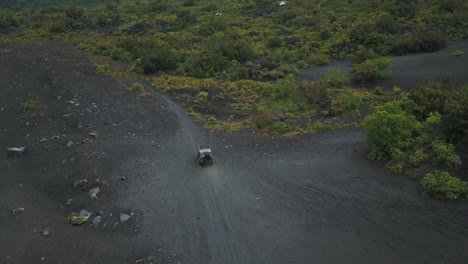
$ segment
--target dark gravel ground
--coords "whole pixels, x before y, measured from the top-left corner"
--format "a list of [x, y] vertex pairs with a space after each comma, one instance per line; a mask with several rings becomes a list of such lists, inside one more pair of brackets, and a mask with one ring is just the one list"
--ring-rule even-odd
[[[86, 56], [65, 45], [53, 43], [0, 46], [0, 147], [25, 146], [30, 150], [24, 155], [12, 157], [0, 155], [1, 186], [0, 195], [0, 263], [443, 263], [464, 264], [468, 258], [468, 202], [444, 203], [418, 196], [417, 183], [402, 176], [387, 175], [381, 165], [367, 160], [363, 132], [359, 129], [345, 129], [287, 140], [257, 135], [255, 131], [247, 130], [231, 135], [209, 132], [195, 125], [180, 106], [164, 95], [156, 94], [140, 98], [123, 88], [135, 81], [148, 85], [143, 81], [111, 77], [94, 73]], [[72, 226], [66, 222], [67, 215], [84, 209], [102, 215], [102, 221], [97, 225]], [[200, 169], [195, 160], [195, 145], [210, 143], [215, 147], [215, 166]], [[46, 107], [35, 117], [21, 110], [21, 103], [35, 97]], [[73, 188], [73, 181], [88, 179], [91, 185], [84, 191]], [[97, 199], [90, 199], [88, 191], [98, 185], [101, 190]], [[120, 213], [132, 214], [131, 218], [123, 223], [119, 219]], [[14, 217], [9, 213], [19, 206], [25, 210]], [[49, 236], [40, 235], [46, 228], [51, 232]], [[98, 132], [98, 138], [87, 136], [91, 132]], [[64, 205], [68, 199], [72, 199], [71, 206]], [[57, 134], [60, 139], [50, 139]], [[75, 143], [67, 147], [69, 140]]]
[[[468, 40], [449, 43], [447, 47], [437, 52], [413, 54], [411, 55], [391, 57], [392, 63], [388, 69], [391, 73], [389, 78], [369, 85], [370, 87], [381, 86], [387, 89], [392, 89], [395, 85], [400, 87], [404, 90], [408, 90], [412, 89], [417, 85], [421, 83], [428, 77], [435, 78], [447, 75], [451, 77], [455, 84], [460, 85], [466, 84], [468, 72], [468, 60], [466, 54], [460, 57], [455, 57], [450, 54], [454, 51], [461, 50], [468, 54]], [[317, 67], [313, 67], [309, 69], [304, 69], [300, 71], [300, 76], [305, 79], [313, 80], [317, 80], [331, 73], [332, 69], [336, 68], [340, 69], [343, 73], [348, 74], [350, 67], [349, 61], [339, 61], [325, 66]]]

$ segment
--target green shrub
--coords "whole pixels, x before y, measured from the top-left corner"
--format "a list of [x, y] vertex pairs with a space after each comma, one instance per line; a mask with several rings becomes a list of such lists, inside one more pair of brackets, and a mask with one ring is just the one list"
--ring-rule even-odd
[[131, 72], [140, 73], [138, 74], [143, 74], [143, 69], [141, 63], [141, 59], [139, 58], [137, 59], [136, 59], [134, 63], [131, 65], [130, 70]]
[[332, 93], [330, 88], [326, 82], [320, 81], [303, 81], [298, 83], [296, 88], [301, 97], [303, 97], [308, 103], [316, 105], [320, 107], [326, 107], [330, 102]]
[[144, 40], [147, 42], [143, 42], [142, 47], [138, 52], [138, 56], [141, 58], [140, 64], [144, 74], [148, 74], [155, 73], [161, 71], [176, 70], [176, 65], [178, 61], [178, 53], [167, 43], [160, 41], [153, 42], [155, 41]]
[[218, 121], [214, 116], [210, 116], [207, 121], [207, 125], [209, 126], [213, 126], [217, 124], [218, 122]]
[[381, 86], [377, 86], [374, 90], [374, 93], [377, 95], [382, 95], [384, 94], [384, 90]]
[[336, 97], [333, 101], [332, 104], [332, 108], [335, 114], [339, 115], [341, 114], [353, 116], [359, 115], [360, 113], [361, 104], [362, 100], [360, 96], [354, 94], [350, 94], [342, 93]]
[[336, 88], [341, 88], [349, 84], [350, 82], [348, 77], [342, 73], [340, 69], [338, 68], [334, 68], [331, 72], [331, 74], [326, 77], [325, 80], [331, 87]]
[[268, 115], [265, 113], [262, 112], [257, 114], [254, 120], [255, 122], [255, 126], [259, 129], [264, 129], [268, 128], [272, 126], [273, 122], [269, 115]]
[[392, 90], [394, 94], [398, 94], [402, 92], [400, 91], [402, 91], [400, 87], [396, 86], [394, 86]]
[[178, 72], [184, 73], [192, 77], [203, 78], [212, 77], [228, 68], [229, 62], [227, 58], [218, 53], [213, 52], [208, 50], [199, 51], [195, 51], [189, 54], [185, 61], [178, 66]]
[[460, 57], [460, 56], [464, 55], [464, 52], [460, 50], [458, 50], [453, 52], [452, 51], [452, 56], [456, 57]]
[[401, 150], [396, 148], [394, 148], [390, 150], [390, 155], [391, 159], [385, 166], [388, 171], [395, 173], [399, 173], [403, 172], [404, 167], [404, 163], [407, 156], [407, 154]]
[[371, 48], [370, 50], [365, 48], [364, 46], [360, 45], [357, 49], [353, 54], [349, 55], [350, 60], [352, 64], [358, 64], [362, 63], [367, 60], [377, 59], [377, 55]]
[[427, 195], [442, 199], [455, 200], [461, 198], [466, 198], [467, 192], [467, 184], [459, 179], [450, 175], [447, 171], [436, 171], [429, 173], [423, 178], [421, 182], [422, 192]]
[[431, 126], [441, 123], [441, 115], [439, 113], [435, 112], [431, 112], [427, 118], [426, 117], [425, 124]]
[[49, 32], [52, 33], [57, 33], [55, 34], [64, 33], [66, 31], [67, 27], [65, 21], [61, 20], [60, 21], [56, 21], [49, 26]]
[[[418, 86], [410, 92], [408, 97], [415, 103], [419, 106], [419, 109], [415, 109], [418, 118], [422, 120], [426, 119], [431, 112], [437, 112], [443, 115], [447, 113], [447, 103], [451, 101], [453, 97], [457, 92], [452, 82], [449, 78], [441, 78], [443, 79], [428, 80], [424, 83]], [[458, 94], [460, 98], [463, 98], [462, 94]]]
[[352, 65], [350, 72], [354, 74], [354, 79], [356, 82], [365, 83], [374, 81], [382, 79], [387, 77], [391, 73], [386, 69], [391, 63], [391, 59], [383, 57], [381, 58], [373, 59], [369, 59], [359, 64]]
[[393, 161], [393, 160], [385, 164], [385, 168], [389, 171], [393, 173], [402, 173], [404, 168], [404, 163], [400, 161]]
[[318, 66], [330, 64], [330, 60], [327, 54], [319, 52], [311, 57], [309, 63], [310, 61], [310, 64]]
[[416, 31], [404, 35], [395, 42], [393, 46], [392, 52], [397, 55], [404, 55], [409, 53], [424, 52], [430, 52], [437, 51], [443, 48], [447, 45], [447, 37], [443, 33], [437, 32], [430, 32]]
[[417, 167], [423, 162], [428, 159], [428, 155], [421, 149], [417, 149], [410, 157], [410, 161], [413, 166]]
[[203, 104], [207, 102], [208, 96], [208, 92], [204, 91], [200, 91], [193, 99], [193, 101], [197, 104]]
[[186, 112], [189, 116], [192, 116], [198, 119], [200, 119], [202, 117], [201, 114], [198, 113], [194, 111], [195, 110], [191, 107], [189, 107]]
[[150, 94], [145, 90], [145, 88], [139, 83], [134, 83], [128, 87], [127, 86], [127, 90], [132, 91], [138, 94], [138, 96], [146, 96]]
[[289, 125], [287, 123], [283, 122], [275, 122], [273, 125], [273, 129], [278, 133], [282, 134], [286, 133], [289, 129]]
[[432, 146], [433, 156], [434, 160], [440, 162], [444, 162], [447, 166], [451, 168], [455, 168], [461, 165], [462, 163], [460, 158], [455, 152], [455, 146], [451, 144], [448, 144], [441, 140], [436, 140], [432, 142]]
[[408, 114], [403, 110], [401, 101], [392, 101], [375, 108], [373, 113], [369, 115], [365, 118], [364, 124], [367, 134], [366, 139], [370, 148], [369, 158], [375, 160], [387, 160], [391, 158], [393, 154], [399, 151], [405, 151], [408, 146], [410, 146], [413, 133], [419, 130], [420, 125], [414, 116]]
[[267, 41], [267, 47], [272, 49], [282, 47], [283, 45], [283, 43], [281, 39], [277, 36], [272, 36], [274, 37], [270, 37]]
[[29, 99], [29, 100], [21, 104], [21, 106], [22, 110], [27, 111], [36, 111], [40, 110], [44, 107], [42, 103], [37, 99]]
[[92, 66], [93, 69], [98, 73], [105, 73], [109, 71], [109, 69], [110, 69], [108, 64], [103, 64], [103, 65], [95, 63]]
[[131, 54], [125, 50], [121, 48], [114, 47], [111, 51], [110, 53], [110, 57], [113, 59], [126, 62], [131, 60]]

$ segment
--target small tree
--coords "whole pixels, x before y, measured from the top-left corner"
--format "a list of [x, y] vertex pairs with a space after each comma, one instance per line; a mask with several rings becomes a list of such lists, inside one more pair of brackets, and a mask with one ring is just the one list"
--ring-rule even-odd
[[369, 158], [375, 160], [385, 160], [393, 158], [394, 153], [399, 153], [410, 145], [412, 134], [417, 131], [421, 126], [414, 116], [408, 114], [403, 110], [400, 101], [392, 101], [375, 108], [374, 113], [367, 116], [364, 122], [364, 126], [367, 132], [367, 139], [370, 149]]

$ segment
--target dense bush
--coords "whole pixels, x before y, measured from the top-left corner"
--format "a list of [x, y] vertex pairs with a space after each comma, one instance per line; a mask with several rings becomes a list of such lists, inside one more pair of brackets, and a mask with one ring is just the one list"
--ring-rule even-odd
[[375, 160], [385, 160], [393, 158], [395, 154], [405, 150], [411, 143], [413, 133], [419, 130], [420, 125], [414, 116], [408, 114], [403, 110], [402, 105], [399, 101], [391, 101], [374, 109], [374, 113], [367, 116], [364, 122], [364, 126], [366, 130], [367, 134], [366, 138], [370, 148], [369, 158]]
[[345, 75], [343, 74], [339, 68], [334, 68], [329, 75], [325, 77], [324, 81], [329, 85], [334, 88], [341, 88], [349, 84], [350, 82], [349, 78]]
[[227, 69], [229, 62], [225, 57], [218, 53], [214, 53], [207, 50], [205, 51], [195, 51], [189, 55], [185, 61], [179, 65], [178, 71], [187, 74], [188, 76], [200, 78], [212, 77], [221, 72]]
[[193, 99], [193, 101], [197, 104], [202, 104], [206, 103], [206, 102], [208, 98], [208, 92], [204, 91], [200, 91]]
[[148, 74], [154, 73], [160, 71], [175, 70], [178, 59], [176, 50], [171, 47], [168, 43], [161, 41], [157, 41], [145, 40], [139, 45], [141, 46], [138, 50], [138, 55], [141, 60], [140, 65], [143, 71], [143, 73]]
[[304, 81], [297, 83], [297, 90], [300, 95], [309, 103], [315, 105], [319, 107], [325, 107], [331, 103], [331, 97], [332, 93], [330, 88], [326, 82], [320, 81]]
[[447, 46], [447, 39], [445, 35], [439, 32], [428, 32], [418, 31], [406, 34], [397, 40], [394, 44], [392, 49], [392, 53], [396, 55], [404, 55], [409, 53], [424, 52], [430, 52], [437, 51]]
[[332, 109], [335, 115], [339, 115], [343, 114], [346, 115], [355, 116], [360, 114], [360, 111], [362, 99], [357, 95], [351, 94], [341, 93], [333, 100], [332, 105]]
[[457, 51], [452, 52], [452, 56], [456, 57], [460, 57], [465, 54], [464, 53], [464, 52], [460, 50], [455, 50]]
[[[349, 37], [352, 43], [356, 45], [361, 45], [367, 48], [367, 49], [371, 49], [376, 51], [380, 53], [380, 52], [384, 51], [387, 47], [391, 45], [392, 39], [386, 34], [380, 32], [376, 30], [376, 25], [373, 23], [358, 23], [353, 26], [354, 27], [350, 30]], [[383, 20], [381, 20], [380, 26], [383, 31], [387, 30]]]
[[313, 65], [317, 65], [317, 66], [329, 64], [330, 62], [329, 56], [327, 54], [323, 53], [316, 53], [318, 54], [314, 54], [309, 60], [309, 63]]
[[283, 122], [275, 122], [273, 125], [273, 129], [278, 133], [282, 134], [286, 133], [289, 129], [289, 125], [287, 123]]
[[107, 64], [101, 64], [103, 65], [95, 63], [92, 66], [93, 69], [98, 73], [105, 73], [109, 71], [110, 69], [109, 65]]
[[210, 116], [207, 121], [207, 125], [209, 126], [213, 126], [217, 124], [218, 124], [218, 120], [213, 116]]
[[422, 113], [417, 113], [419, 118], [424, 119], [428, 117], [429, 113], [433, 112], [437, 112], [443, 114], [445, 113], [445, 105], [450, 96], [450, 92], [452, 89], [453, 85], [450, 79], [446, 78], [434, 81], [432, 80], [427, 81], [423, 84], [418, 86], [409, 93], [409, 98], [422, 108]]
[[350, 72], [354, 74], [354, 81], [361, 83], [366, 83], [374, 81], [385, 78], [391, 73], [386, 68], [391, 64], [391, 60], [388, 58], [381, 57], [383, 58], [372, 59], [368, 59], [361, 63], [353, 65]]
[[451, 144], [448, 144], [441, 140], [436, 140], [432, 143], [433, 159], [438, 162], [442, 162], [446, 164], [449, 168], [455, 168], [461, 165], [461, 160], [459, 156], [455, 153], [455, 146]]
[[367, 60], [370, 60], [375, 59], [378, 57], [372, 49], [368, 49], [361, 45], [359, 45], [357, 49], [354, 53], [349, 56], [350, 61], [354, 64], [358, 64], [362, 63]]
[[445, 138], [449, 141], [455, 143], [460, 142], [463, 146], [463, 143], [468, 144], [468, 102], [468, 85], [463, 86], [450, 92], [451, 94], [451, 100], [449, 100], [445, 106], [445, 115], [442, 116], [442, 125]]
[[436, 171], [427, 174], [422, 180], [421, 183], [422, 191], [423, 193], [437, 198], [451, 200], [455, 200], [461, 198], [466, 198], [467, 194], [468, 194], [467, 183], [462, 181], [458, 178], [451, 176], [448, 172], [442, 171]]
[[428, 155], [425, 153], [423, 149], [417, 149], [410, 157], [411, 166], [412, 165], [418, 167], [421, 163], [428, 159]]

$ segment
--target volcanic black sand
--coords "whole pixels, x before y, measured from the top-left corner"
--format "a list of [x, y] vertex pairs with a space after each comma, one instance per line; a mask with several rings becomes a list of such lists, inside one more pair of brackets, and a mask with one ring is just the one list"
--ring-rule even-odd
[[[468, 51], [468, 40], [449, 43], [447, 47], [437, 52], [414, 54], [403, 56], [390, 57], [392, 62], [388, 69], [391, 73], [389, 78], [384, 80], [373, 83], [371, 86], [382, 86], [383, 88], [390, 89], [395, 85], [400, 87], [405, 90], [413, 89], [417, 85], [421, 83], [427, 78], [436, 78], [449, 75], [456, 85], [461, 85], [467, 82], [468, 74], [468, 61], [467, 56], [455, 57], [450, 54], [457, 50]], [[340, 69], [343, 73], [347, 74], [350, 68], [350, 64], [347, 60], [335, 62], [326, 66], [301, 70], [301, 77], [307, 79], [316, 80], [330, 73], [332, 69], [336, 68]]]
[[[209, 132], [196, 125], [180, 106], [164, 95], [152, 91], [150, 96], [140, 97], [124, 88], [136, 80], [152, 90], [145, 81], [112, 77], [95, 73], [87, 57], [68, 45], [52, 43], [21, 45], [4, 45], [0, 47], [0, 146], [2, 150], [15, 146], [28, 148], [27, 154], [14, 156], [0, 155], [0, 263], [308, 263], [468, 263], [468, 202], [444, 203], [422, 197], [417, 193], [418, 183], [405, 177], [386, 174], [381, 163], [368, 162], [362, 129], [345, 129], [287, 140], [261, 136], [252, 129], [230, 135]], [[215, 166], [200, 168], [195, 161], [196, 144], [212, 144], [215, 150]], [[80, 226], [71, 226], [66, 217], [83, 209], [93, 212], [91, 218]], [[22, 111], [21, 104], [31, 99], [41, 103], [37, 111]], [[88, 189], [73, 188], [73, 182], [84, 179], [89, 181]], [[91, 199], [89, 191], [99, 186], [98, 199]], [[126, 222], [119, 219], [122, 212], [131, 217]], [[101, 215], [101, 223], [91, 224], [97, 214]], [[19, 207], [25, 210], [13, 216], [12, 210]], [[88, 133], [97, 133], [97, 139]]]

